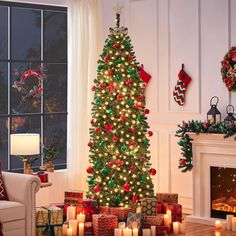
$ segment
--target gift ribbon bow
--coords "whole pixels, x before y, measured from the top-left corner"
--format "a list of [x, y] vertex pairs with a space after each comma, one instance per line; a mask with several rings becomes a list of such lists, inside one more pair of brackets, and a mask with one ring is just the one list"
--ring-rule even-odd
[[78, 200], [79, 203], [83, 205], [84, 209], [84, 214], [89, 216], [96, 213], [97, 208], [95, 204], [92, 200], [85, 201], [81, 200]]

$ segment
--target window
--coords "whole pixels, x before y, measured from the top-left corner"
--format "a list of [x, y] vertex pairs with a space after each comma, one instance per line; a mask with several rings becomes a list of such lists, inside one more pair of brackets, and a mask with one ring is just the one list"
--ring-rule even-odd
[[[0, 1], [0, 160], [4, 170], [19, 172], [23, 172], [23, 162], [9, 153], [10, 141], [10, 133], [16, 133], [35, 132], [41, 134], [41, 143], [47, 146], [53, 143], [58, 151], [57, 159], [54, 162], [56, 169], [66, 168], [67, 122], [67, 12], [67, 8], [5, 2]], [[39, 98], [33, 98], [28, 100], [22, 101], [22, 96], [16, 89], [12, 87], [15, 79], [15, 71], [23, 72], [29, 69], [38, 70], [42, 64], [45, 70], [46, 77], [43, 82], [43, 95]], [[43, 154], [39, 158], [32, 166], [36, 171], [43, 163]]]

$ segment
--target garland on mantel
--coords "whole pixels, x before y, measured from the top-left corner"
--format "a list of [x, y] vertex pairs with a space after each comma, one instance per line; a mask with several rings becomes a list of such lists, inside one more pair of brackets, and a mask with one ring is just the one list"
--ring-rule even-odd
[[178, 125], [179, 129], [179, 130], [176, 131], [176, 136], [180, 138], [179, 142], [178, 143], [181, 147], [181, 154], [184, 158], [180, 158], [178, 167], [183, 170], [180, 171], [184, 172], [191, 171], [193, 167], [192, 160], [192, 145], [191, 141], [194, 139], [191, 139], [187, 132], [191, 132], [196, 134], [205, 133], [212, 133], [223, 134], [225, 139], [226, 138], [235, 135], [236, 135], [236, 129], [236, 124], [232, 123], [218, 122], [220, 123], [215, 124], [211, 124], [208, 122], [197, 121], [191, 120], [193, 121], [184, 122], [180, 125]]

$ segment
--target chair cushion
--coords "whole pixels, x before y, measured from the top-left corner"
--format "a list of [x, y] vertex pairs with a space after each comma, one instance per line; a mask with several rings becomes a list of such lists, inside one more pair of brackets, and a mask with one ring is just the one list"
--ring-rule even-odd
[[3, 180], [2, 172], [1, 165], [1, 161], [0, 163], [0, 200], [8, 200], [7, 194], [5, 188], [5, 186]]
[[2, 223], [16, 220], [25, 219], [25, 206], [22, 204], [18, 202], [10, 201], [0, 201], [0, 222], [2, 222]]

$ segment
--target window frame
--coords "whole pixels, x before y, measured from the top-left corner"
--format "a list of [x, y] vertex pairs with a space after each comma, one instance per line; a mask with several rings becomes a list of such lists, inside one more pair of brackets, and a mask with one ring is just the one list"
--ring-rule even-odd
[[[46, 112], [44, 108], [44, 96], [41, 96], [41, 105], [40, 112], [36, 113], [24, 113], [16, 114], [12, 113], [11, 108], [11, 81], [12, 65], [13, 63], [38, 64], [60, 64], [65, 65], [68, 70], [68, 40], [67, 43], [66, 60], [44, 60], [44, 35], [45, 27], [43, 19], [44, 12], [49, 10], [59, 12], [65, 12], [67, 15], [67, 7], [56, 6], [36, 4], [12, 2], [0, 1], [0, 6], [8, 7], [8, 52], [7, 59], [0, 59], [0, 63], [7, 63], [8, 73], [8, 79], [7, 77], [8, 85], [8, 109], [7, 114], [0, 114], [0, 118], [6, 118], [8, 125], [8, 157], [7, 164], [8, 168], [4, 171], [17, 172], [23, 172], [23, 161], [22, 164], [22, 168], [11, 168], [11, 158], [16, 158], [10, 154], [10, 138], [12, 123], [12, 118], [17, 117], [26, 117], [40, 116], [41, 122], [40, 120], [41, 128], [40, 126], [41, 134], [40, 132], [41, 143], [43, 143], [44, 135], [44, 118], [48, 116], [55, 115], [59, 115], [66, 116], [66, 121], [68, 116], [67, 107], [65, 112]], [[40, 25], [41, 36], [40, 53], [41, 57], [40, 60], [34, 60], [22, 59], [20, 60], [16, 59], [12, 59], [12, 40], [11, 36], [12, 26], [12, 7], [24, 8], [40, 10], [41, 12], [41, 27]], [[67, 169], [67, 153], [65, 163], [59, 164], [54, 164], [56, 169]], [[41, 145], [41, 152], [39, 155], [41, 165], [43, 164], [42, 145]], [[38, 171], [40, 167], [33, 167], [34, 171]], [[67, 147], [67, 126], [66, 128], [66, 149]], [[68, 87], [68, 76], [67, 78], [67, 89]], [[68, 90], [67, 92], [67, 99], [68, 97]]]

